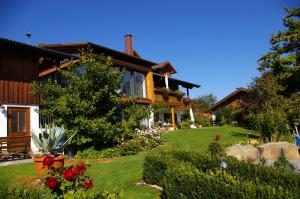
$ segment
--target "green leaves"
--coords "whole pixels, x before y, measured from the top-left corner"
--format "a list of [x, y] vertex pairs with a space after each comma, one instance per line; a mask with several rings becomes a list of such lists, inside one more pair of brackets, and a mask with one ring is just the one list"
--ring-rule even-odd
[[300, 46], [300, 23], [299, 19], [300, 15], [300, 8], [288, 9], [286, 7], [287, 16], [283, 18], [283, 23], [286, 28], [286, 31], [280, 31], [276, 34], [272, 35], [270, 42], [272, 46], [272, 51], [265, 54], [259, 59], [259, 63], [260, 67], [258, 68], [262, 73], [268, 72], [274, 75], [280, 85], [284, 86], [284, 94], [288, 96], [296, 92], [300, 92]]

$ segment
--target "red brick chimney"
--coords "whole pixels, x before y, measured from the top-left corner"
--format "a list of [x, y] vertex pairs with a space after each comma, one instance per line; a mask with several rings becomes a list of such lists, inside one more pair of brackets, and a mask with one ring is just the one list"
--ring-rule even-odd
[[132, 36], [131, 34], [127, 34], [123, 37], [125, 37], [125, 53], [132, 56], [134, 55], [133, 51]]

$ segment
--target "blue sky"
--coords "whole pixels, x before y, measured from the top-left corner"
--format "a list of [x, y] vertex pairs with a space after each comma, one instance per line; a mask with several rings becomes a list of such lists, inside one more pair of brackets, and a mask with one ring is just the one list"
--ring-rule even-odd
[[108, 1], [74, 0], [53, 0], [49, 1], [35, 0], [0, 0], [0, 37], [26, 42], [25, 32], [32, 32], [31, 44], [36, 45], [40, 43], [55, 43], [85, 41], [90, 41], [111, 48], [122, 51], [124, 50], [124, 34], [131, 33], [134, 37], [134, 47], [143, 58], [157, 62], [170, 61], [178, 72], [174, 77], [201, 85], [201, 87], [190, 91], [191, 96], [195, 97], [205, 94], [212, 93], [220, 99], [227, 95], [238, 87], [245, 87], [250, 83], [252, 78], [260, 75], [257, 71], [259, 57], [268, 51], [270, 47], [269, 42], [271, 34], [283, 30], [282, 19], [285, 15], [283, 6], [294, 7], [299, 6], [298, 1], [294, 0], [173, 0], [112, 0]]

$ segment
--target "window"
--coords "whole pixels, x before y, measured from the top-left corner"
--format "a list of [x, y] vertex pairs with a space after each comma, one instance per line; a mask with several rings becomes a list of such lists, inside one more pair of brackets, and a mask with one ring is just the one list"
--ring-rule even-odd
[[146, 98], [145, 79], [145, 77], [143, 73], [141, 73], [134, 71], [126, 70], [124, 77], [123, 82], [121, 86], [122, 93], [126, 96], [142, 98]]

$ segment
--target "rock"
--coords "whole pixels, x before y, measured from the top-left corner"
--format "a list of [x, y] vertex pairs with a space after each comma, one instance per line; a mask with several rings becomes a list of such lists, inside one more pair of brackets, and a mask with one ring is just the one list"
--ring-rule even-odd
[[251, 145], [240, 145], [239, 144], [231, 146], [226, 149], [226, 155], [228, 156], [232, 156], [236, 158], [241, 161], [251, 161], [258, 162], [260, 158], [260, 155], [258, 149]]
[[293, 144], [286, 142], [273, 142], [265, 144], [264, 144], [257, 147], [260, 153], [260, 155], [268, 160], [277, 160], [281, 148], [285, 149], [286, 157], [289, 160], [295, 160], [300, 158], [298, 151], [298, 147], [294, 144]]

